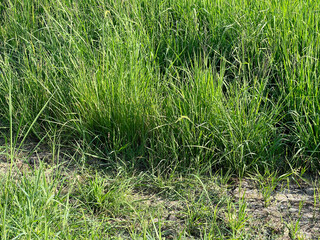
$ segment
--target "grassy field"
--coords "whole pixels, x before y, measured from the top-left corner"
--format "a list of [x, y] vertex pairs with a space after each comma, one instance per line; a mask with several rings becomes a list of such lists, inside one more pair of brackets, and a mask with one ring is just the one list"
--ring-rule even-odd
[[[263, 189], [270, 189], [286, 177], [297, 179], [311, 176], [316, 186], [320, 168], [320, 2], [315, 0], [174, 0], [59, 0], [54, 2], [47, 0], [1, 0], [0, 5], [0, 161], [5, 164], [0, 193], [0, 239], [87, 239], [120, 238], [163, 239], [167, 222], [161, 220], [163, 215], [171, 224], [181, 221], [173, 238], [255, 238], [247, 223], [245, 199], [234, 202], [225, 194], [211, 195], [212, 185], [221, 187], [230, 183], [230, 179], [247, 177], [273, 183], [259, 185]], [[169, 212], [151, 204], [144, 205], [144, 195], [150, 200], [152, 193], [164, 201], [176, 201], [184, 206], [171, 211], [178, 212], [171, 222]], [[220, 207], [226, 211], [227, 220], [218, 214]], [[320, 200], [314, 190], [315, 207]], [[30, 167], [22, 171], [20, 165], [26, 164]], [[97, 167], [91, 167], [96, 162], [102, 163]], [[72, 170], [66, 170], [72, 161]], [[267, 191], [264, 200], [271, 194]]]

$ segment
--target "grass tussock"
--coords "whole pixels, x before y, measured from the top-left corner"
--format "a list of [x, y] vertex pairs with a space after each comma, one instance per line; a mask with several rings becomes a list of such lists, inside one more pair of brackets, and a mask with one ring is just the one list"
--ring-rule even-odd
[[89, 149], [88, 154], [112, 161], [119, 159], [125, 160], [131, 166], [144, 169], [159, 167], [167, 173], [178, 171], [205, 173], [222, 168], [240, 175], [253, 171], [267, 168], [285, 172], [293, 168], [309, 169], [313, 172], [319, 171], [320, 97], [319, 93], [320, 19], [318, 1], [257, 1], [207, 1], [203, 0], [181, 1], [131, 0], [123, 1], [81, 0], [77, 2], [62, 0], [54, 4], [46, 0], [5, 0], [0, 3], [0, 118], [4, 129], [12, 124], [14, 132], [29, 133], [40, 139], [58, 134], [65, 145], [74, 146], [78, 144]]

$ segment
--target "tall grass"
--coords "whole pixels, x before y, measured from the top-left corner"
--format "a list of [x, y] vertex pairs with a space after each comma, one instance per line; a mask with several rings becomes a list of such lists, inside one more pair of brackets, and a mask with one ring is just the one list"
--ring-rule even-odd
[[185, 169], [206, 173], [219, 168], [229, 169], [241, 175], [256, 168], [280, 169], [285, 171], [291, 167], [309, 167], [313, 171], [319, 171], [319, 126], [320, 98], [319, 94], [320, 10], [318, 1], [256, 0], [228, 1], [224, 0], [210, 1], [202, 0], [178, 1], [135, 0], [119, 1], [85, 0], [76, 1], [61, 0], [53, 4], [46, 0], [4, 0], [0, 6], [0, 115], [1, 121], [9, 123], [8, 93], [9, 83], [12, 83], [12, 106], [14, 126], [30, 127], [34, 119], [38, 119], [32, 128], [34, 135], [40, 138], [53, 131], [60, 131], [66, 144], [76, 141], [90, 145], [97, 155], [103, 154], [113, 160], [120, 157], [135, 166], [145, 168], [160, 166], [171, 171]]

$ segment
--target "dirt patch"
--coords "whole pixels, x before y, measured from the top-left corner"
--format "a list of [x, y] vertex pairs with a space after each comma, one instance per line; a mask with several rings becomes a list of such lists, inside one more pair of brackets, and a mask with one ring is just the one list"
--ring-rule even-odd
[[[298, 237], [305, 239], [318, 239], [320, 236], [320, 209], [319, 198], [320, 194], [318, 186], [305, 183], [298, 184], [294, 182], [289, 183], [285, 182], [280, 183], [275, 186], [274, 190], [259, 188], [254, 180], [243, 180], [241, 185], [230, 191], [230, 195], [234, 197], [235, 201], [239, 201], [239, 199], [244, 199], [247, 203], [247, 210], [256, 229], [260, 229], [259, 233], [261, 238], [271, 234], [282, 236], [281, 239], [294, 239]], [[265, 191], [270, 191], [269, 193]]]

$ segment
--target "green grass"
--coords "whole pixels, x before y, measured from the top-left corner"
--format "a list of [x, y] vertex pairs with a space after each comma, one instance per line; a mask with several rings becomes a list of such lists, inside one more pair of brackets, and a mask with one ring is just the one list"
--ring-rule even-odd
[[[291, 239], [305, 239], [300, 232], [300, 221], [305, 214], [313, 214], [313, 223], [316, 224], [319, 218], [319, 185], [318, 181], [313, 181], [314, 193], [308, 201], [299, 201], [297, 215], [285, 216], [285, 211], [280, 223], [280, 217], [274, 217], [270, 220], [255, 215], [256, 207], [262, 213], [266, 205], [274, 205], [278, 207], [284, 203], [269, 199], [275, 192], [275, 188], [284, 183], [288, 191], [292, 183], [292, 178], [282, 176], [278, 178], [271, 176], [272, 181], [261, 186], [261, 179], [253, 178], [249, 181], [256, 182], [258, 191], [263, 197], [253, 203], [244, 191], [250, 191], [250, 186], [245, 187], [234, 183], [225, 174], [206, 177], [190, 174], [183, 176], [176, 175], [166, 178], [149, 172], [131, 172], [118, 165], [116, 169], [106, 169], [103, 161], [93, 164], [79, 164], [79, 155], [73, 157], [60, 155], [56, 155], [57, 163], [49, 164], [40, 160], [39, 164], [33, 166], [26, 163], [28, 159], [20, 155], [20, 159], [14, 158], [13, 164], [8, 163], [5, 172], [1, 162], [0, 169], [0, 229], [1, 239], [255, 239], [282, 239], [287, 236]], [[230, 195], [235, 186], [239, 186], [239, 194]], [[248, 208], [249, 204], [254, 204], [254, 208]], [[302, 225], [305, 234], [306, 226]], [[316, 238], [318, 233], [314, 231]], [[271, 180], [267, 177], [265, 181]], [[288, 181], [287, 185], [283, 180]]]
[[[88, 239], [121, 238], [164, 239], [175, 228], [174, 238], [250, 238], [245, 202], [222, 201], [222, 196], [211, 197], [203, 180], [220, 172], [220, 181], [228, 182], [230, 176], [252, 176], [257, 180], [267, 208], [276, 186], [284, 176], [303, 177], [306, 172], [316, 177], [320, 170], [320, 62], [320, 2], [315, 0], [243, 0], [239, 1], [229, 0], [162, 0], [61, 0], [54, 2], [46, 0], [2, 0], [0, 7], [0, 160], [10, 164], [9, 170], [0, 180], [0, 227], [1, 239], [72, 239], [79, 238]], [[184, 222], [177, 229], [165, 220], [167, 211], [158, 206], [140, 204], [142, 199], [133, 199], [142, 188], [165, 198], [172, 197], [185, 204], [179, 214]], [[36, 142], [36, 146], [21, 161], [27, 162], [39, 146], [45, 146], [45, 152], [52, 152], [51, 165], [39, 164], [31, 172], [18, 174], [16, 163], [27, 142]], [[77, 170], [86, 174], [85, 183], [64, 175], [57, 162], [61, 148], [66, 155], [63, 161], [78, 162]], [[112, 172], [104, 173], [90, 169], [84, 163], [88, 162], [100, 161]], [[298, 236], [299, 226], [293, 222], [288, 225], [292, 236]], [[179, 178], [186, 179], [185, 187], [177, 183]], [[192, 192], [195, 186], [202, 186], [200, 192]], [[219, 215], [220, 203], [225, 212]], [[57, 173], [45, 175], [51, 169]]]
[[319, 61], [320, 48], [319, 37], [319, 3], [315, 1], [206, 1], [202, 0], [184, 1], [79, 1], [75, 3], [65, 0], [52, 4], [45, 0], [37, 1], [6, 1], [1, 3], [0, 58], [0, 114], [3, 123], [9, 123], [8, 91], [11, 85], [13, 126], [15, 131], [20, 127], [27, 129], [37, 117], [31, 133], [38, 138], [58, 132], [65, 143], [76, 142], [90, 146], [94, 154], [114, 161], [119, 156], [133, 166], [144, 169], [160, 165], [171, 171], [191, 169], [200, 173], [207, 173], [221, 168], [242, 175], [256, 168], [279, 169], [284, 172], [293, 167], [308, 168], [315, 172], [319, 170]]

